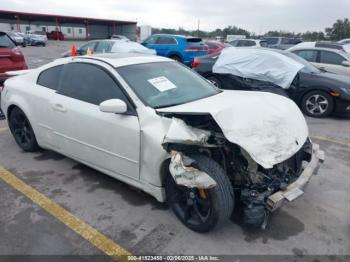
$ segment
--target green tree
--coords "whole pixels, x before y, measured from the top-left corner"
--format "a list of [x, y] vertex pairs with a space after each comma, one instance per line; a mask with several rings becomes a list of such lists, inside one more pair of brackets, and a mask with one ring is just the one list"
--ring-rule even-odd
[[348, 18], [344, 18], [346, 19], [339, 19], [335, 22], [331, 28], [326, 28], [326, 32], [328, 37], [332, 40], [340, 40], [346, 38], [350, 38], [350, 22]]

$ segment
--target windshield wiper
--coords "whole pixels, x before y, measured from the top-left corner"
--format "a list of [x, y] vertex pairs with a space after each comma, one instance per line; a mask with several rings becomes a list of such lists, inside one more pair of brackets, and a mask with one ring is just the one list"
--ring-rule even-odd
[[161, 105], [153, 107], [155, 109], [159, 109], [169, 107], [176, 106], [181, 104], [183, 103], [173, 103], [175, 104]]

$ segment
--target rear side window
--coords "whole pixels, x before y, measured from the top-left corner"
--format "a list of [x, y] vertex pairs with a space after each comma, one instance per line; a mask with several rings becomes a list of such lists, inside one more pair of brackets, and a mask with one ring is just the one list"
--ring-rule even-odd
[[15, 45], [7, 35], [3, 33], [0, 33], [0, 48], [7, 48], [11, 49], [15, 47]]
[[247, 41], [243, 41], [245, 42], [244, 45], [245, 46], [249, 46], [247, 47], [254, 46], [257, 44], [253, 41], [247, 40], [246, 40]]
[[96, 48], [95, 47], [95, 52], [98, 53], [103, 53], [110, 52], [113, 44], [114, 44], [114, 42], [108, 41], [100, 41], [102, 42], [98, 42], [98, 44]]
[[172, 37], [164, 37], [160, 36], [159, 38], [158, 36], [156, 43], [159, 44], [175, 44], [177, 43], [175, 39]]
[[37, 84], [51, 89], [56, 90], [58, 89], [59, 82], [63, 66], [64, 65], [59, 65], [61, 66], [56, 66], [48, 69], [40, 73], [39, 78], [38, 76]]
[[321, 51], [320, 54], [320, 63], [328, 64], [341, 65], [342, 62], [346, 60], [346, 59], [339, 55], [331, 52], [325, 51]]
[[120, 88], [110, 75], [106, 71], [101, 68], [97, 66], [85, 63], [73, 63], [65, 65], [62, 74], [62, 78], [58, 92], [59, 94], [83, 101], [91, 104], [98, 105], [102, 102], [111, 99], [121, 99], [127, 103], [127, 100], [124, 94]]
[[294, 53], [306, 60], [310, 62], [317, 62], [317, 52], [319, 51], [313, 50], [302, 50], [300, 51], [295, 51]]
[[260, 41], [260, 46], [263, 47], [268, 47], [268, 45], [266, 41]]

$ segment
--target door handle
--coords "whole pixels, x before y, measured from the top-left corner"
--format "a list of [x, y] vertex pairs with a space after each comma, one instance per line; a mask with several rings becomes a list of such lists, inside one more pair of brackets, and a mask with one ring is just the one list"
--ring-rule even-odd
[[67, 111], [63, 106], [62, 104], [55, 104], [52, 106], [53, 110], [64, 113]]

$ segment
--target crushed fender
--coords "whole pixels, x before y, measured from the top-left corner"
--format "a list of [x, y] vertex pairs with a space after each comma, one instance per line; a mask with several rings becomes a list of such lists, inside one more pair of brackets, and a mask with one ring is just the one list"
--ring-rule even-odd
[[171, 123], [168, 131], [164, 139], [163, 144], [169, 143], [192, 144], [206, 144], [208, 139], [210, 135], [210, 132], [196, 128], [188, 126], [183, 120], [176, 118], [172, 118], [172, 122]]
[[169, 166], [169, 170], [175, 181], [179, 185], [185, 186], [190, 188], [207, 189], [216, 186], [216, 181], [206, 173], [195, 168], [190, 165], [195, 161], [179, 152], [173, 150], [170, 152], [171, 156], [171, 161]]

